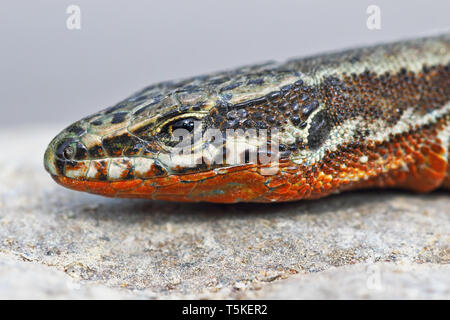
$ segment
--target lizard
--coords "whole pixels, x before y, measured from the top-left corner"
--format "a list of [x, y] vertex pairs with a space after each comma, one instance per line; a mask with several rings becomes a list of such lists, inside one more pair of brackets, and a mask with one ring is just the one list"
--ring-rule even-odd
[[[450, 34], [434, 36], [375, 45], [278, 62], [268, 62], [181, 80], [163, 82], [148, 86], [113, 106], [86, 117], [68, 126], [51, 141], [44, 155], [44, 167], [58, 184], [71, 189], [110, 197], [139, 198], [186, 202], [277, 202], [319, 198], [343, 191], [366, 188], [398, 188], [421, 192], [429, 192], [438, 188], [450, 188], [449, 146], [450, 140]], [[180, 152], [180, 141], [173, 138], [176, 130], [184, 132], [184, 153]], [[253, 139], [247, 133], [252, 130], [265, 133], [265, 139]], [[204, 137], [208, 129], [214, 129], [219, 135]], [[276, 161], [261, 161], [272, 156]]]

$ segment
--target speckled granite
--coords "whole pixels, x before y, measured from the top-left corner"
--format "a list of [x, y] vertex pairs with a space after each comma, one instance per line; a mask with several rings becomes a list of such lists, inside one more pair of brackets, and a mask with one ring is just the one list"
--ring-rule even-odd
[[[230, 205], [208, 204], [184, 204], [134, 200], [109, 199], [67, 190], [55, 184], [43, 169], [42, 158], [47, 142], [63, 127], [49, 126], [0, 130], [3, 151], [0, 158], [0, 297], [20, 297], [23, 288], [28, 286], [34, 297], [82, 297], [129, 298], [175, 298], [179, 297], [200, 298], [315, 298], [449, 298], [450, 226], [450, 196], [442, 190], [425, 196], [398, 191], [368, 191], [347, 193], [320, 200], [278, 204], [244, 204]], [[389, 280], [390, 288], [374, 292], [369, 285], [374, 272], [371, 268], [379, 270]], [[49, 288], [34, 282], [37, 277], [19, 276], [31, 272], [57, 279], [48, 283]], [[68, 279], [84, 288], [75, 293], [69, 288], [58, 289]], [[360, 290], [341, 290], [345, 284], [359, 286]], [[53, 289], [60, 293], [54, 296], [45, 293]], [[326, 287], [326, 294], [317, 289], [321, 284]], [[22, 280], [12, 281], [12, 273]]]

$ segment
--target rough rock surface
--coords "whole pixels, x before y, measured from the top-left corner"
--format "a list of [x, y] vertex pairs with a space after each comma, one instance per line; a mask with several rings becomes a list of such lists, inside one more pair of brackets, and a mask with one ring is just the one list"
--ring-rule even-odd
[[392, 190], [351, 192], [319, 200], [277, 204], [185, 204], [139, 200], [110, 199], [63, 189], [54, 183], [44, 170], [42, 163], [43, 153], [48, 142], [62, 127], [49, 126], [1, 129], [2, 151], [0, 155], [0, 292], [0, 298], [131, 298], [360, 298], [450, 298], [450, 198], [448, 192], [440, 191], [425, 195]]

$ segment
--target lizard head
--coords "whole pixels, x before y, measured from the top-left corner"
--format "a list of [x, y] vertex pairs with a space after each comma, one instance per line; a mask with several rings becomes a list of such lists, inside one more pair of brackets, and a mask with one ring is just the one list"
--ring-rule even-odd
[[[272, 63], [175, 82], [167, 82], [147, 87], [116, 105], [75, 122], [57, 135], [49, 145], [44, 157], [45, 168], [59, 184], [72, 189], [114, 197], [137, 197], [181, 201], [205, 201], [226, 202], [249, 201], [276, 201], [271, 198], [264, 198], [270, 188], [271, 177], [291, 153], [302, 145], [302, 138], [307, 132], [307, 118], [318, 106], [313, 99], [315, 93], [304, 87], [297, 73], [274, 68]], [[290, 133], [282, 139], [281, 143], [274, 141], [275, 133], [279, 127], [290, 128]], [[299, 107], [299, 99], [308, 99], [302, 91], [311, 93], [306, 109]]]

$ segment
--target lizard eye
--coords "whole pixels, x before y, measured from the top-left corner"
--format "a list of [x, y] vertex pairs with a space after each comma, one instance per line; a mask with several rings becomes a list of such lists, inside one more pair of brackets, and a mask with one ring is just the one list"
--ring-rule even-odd
[[192, 134], [195, 128], [195, 122], [200, 120], [192, 117], [188, 118], [185, 118], [176, 120], [172, 122], [167, 123], [162, 129], [161, 132], [166, 135], [170, 136], [178, 129], [183, 129]]
[[192, 132], [194, 129], [195, 119], [193, 118], [187, 118], [179, 120], [178, 120], [170, 124], [169, 125], [169, 129], [170, 133], [178, 129], [184, 129], [188, 131], [188, 132]]
[[[186, 141], [190, 140], [194, 138], [194, 134], [193, 134], [197, 127], [196, 122], [202, 121], [194, 117], [189, 117], [187, 118], [177, 119], [164, 125], [160, 132], [160, 139], [167, 145], [172, 146], [176, 145], [183, 135]], [[178, 132], [176, 131], [180, 129], [184, 131]], [[188, 133], [188, 136], [185, 136], [186, 132]]]

